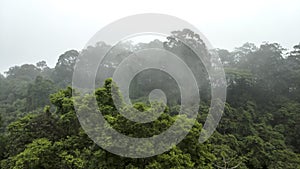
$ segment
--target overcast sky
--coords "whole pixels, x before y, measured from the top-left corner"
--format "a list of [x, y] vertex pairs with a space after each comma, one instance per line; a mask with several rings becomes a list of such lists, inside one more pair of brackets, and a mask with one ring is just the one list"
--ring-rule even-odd
[[118, 1], [112, 0], [98, 1], [78, 0], [69, 0], [65, 1], [59, 0], [0, 0], [0, 72], [6, 71], [9, 67], [26, 63], [35, 63], [42, 60], [47, 61], [48, 65], [54, 67], [59, 55], [70, 49], [81, 50], [89, 39], [100, 29], [104, 26], [116, 20], [129, 15], [144, 13], [160, 13], [172, 15], [188, 21], [199, 29], [204, 34], [214, 47], [223, 48], [230, 50], [241, 45], [246, 42], [252, 42], [258, 45], [263, 41], [276, 42], [280, 43], [284, 48], [292, 48], [292, 46], [300, 42], [300, 0], [284, 0], [280, 1], [272, 0], [251, 0], [247, 1], [237, 0], [207, 0], [203, 1], [197, 0], [193, 1], [157, 0], [146, 1], [138, 0], [122, 0]]

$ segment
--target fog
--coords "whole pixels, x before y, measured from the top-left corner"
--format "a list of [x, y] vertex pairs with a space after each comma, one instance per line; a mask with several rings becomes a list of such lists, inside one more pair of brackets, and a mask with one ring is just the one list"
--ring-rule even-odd
[[0, 54], [1, 58], [0, 67], [0, 72], [2, 73], [12, 66], [27, 63], [35, 63], [41, 60], [47, 61], [48, 65], [53, 67], [57, 60], [59, 55], [70, 49], [80, 50], [84, 47], [86, 42], [100, 29], [104, 26], [120, 18], [130, 15], [149, 12], [156, 13], [162, 13], [176, 16], [189, 22], [197, 27], [208, 39], [214, 47], [232, 50], [237, 47], [246, 42], [251, 42], [258, 45], [264, 41], [274, 42], [278, 42], [286, 48], [292, 48], [292, 46], [299, 43], [300, 35], [300, 22], [298, 21], [300, 17], [300, 1], [261, 1], [257, 0], [245, 1], [230, 0], [228, 1], [195, 1], [186, 3], [170, 1], [160, 1], [156, 0], [147, 2], [135, 1], [66, 1], [50, 0], [46, 1], [30, 0], [26, 1], [8, 0], [0, 0]]

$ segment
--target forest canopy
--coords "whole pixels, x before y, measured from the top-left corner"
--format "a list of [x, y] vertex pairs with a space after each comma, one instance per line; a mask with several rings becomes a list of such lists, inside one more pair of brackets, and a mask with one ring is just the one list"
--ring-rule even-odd
[[[216, 131], [205, 143], [198, 143], [199, 135], [208, 113], [210, 104], [210, 94], [209, 81], [201, 63], [194, 59], [190, 64], [192, 71], [202, 72], [196, 75], [202, 78], [200, 93], [202, 97], [197, 119], [192, 129], [184, 140], [170, 150], [162, 154], [148, 158], [140, 159], [125, 158], [113, 154], [98, 146], [91, 140], [82, 128], [77, 118], [73, 100], [72, 77], [79, 54], [88, 55], [94, 52], [106, 52], [111, 46], [101, 41], [95, 46], [91, 46], [82, 51], [70, 50], [59, 56], [56, 66], [51, 69], [44, 60], [35, 64], [26, 64], [12, 67], [0, 77], [0, 168], [7, 169], [38, 169], [43, 168], [64, 169], [125, 168], [129, 169], [140, 168], [154, 169], [167, 168], [265, 168], [300, 169], [300, 43], [295, 45], [289, 52], [277, 43], [264, 43], [259, 46], [250, 43], [246, 43], [232, 51], [224, 49], [214, 49], [218, 54], [225, 69], [227, 84], [227, 98], [224, 113]], [[151, 106], [147, 100], [147, 94], [154, 88], [158, 87], [163, 88], [169, 101], [158, 120], [146, 125], [139, 125], [131, 122], [118, 113], [112, 99], [111, 88], [114, 84], [111, 79], [99, 79], [94, 94], [105, 118], [117, 131], [137, 137], [147, 137], [158, 134], [167, 129], [172, 125], [178, 115], [180, 102], [179, 91], [174, 81], [165, 74], [150, 71], [140, 74], [134, 79], [131, 88], [131, 97], [135, 108], [141, 111], [151, 110]], [[104, 73], [109, 77], [114, 69], [114, 62], [135, 50], [154, 47], [168, 50], [179, 55], [182, 59], [193, 58], [194, 54], [187, 51], [185, 45], [170, 37], [165, 41], [155, 40], [148, 43], [131, 44], [127, 43], [121, 45], [110, 55], [114, 58]], [[181, 36], [200, 36], [188, 30], [172, 32]], [[150, 76], [155, 83], [144, 83]], [[96, 65], [86, 65], [91, 68]]]

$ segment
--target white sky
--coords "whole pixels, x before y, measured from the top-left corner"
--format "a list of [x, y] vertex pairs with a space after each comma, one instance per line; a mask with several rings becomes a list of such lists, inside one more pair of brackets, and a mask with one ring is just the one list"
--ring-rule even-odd
[[9, 67], [26, 63], [35, 63], [42, 60], [47, 61], [48, 65], [54, 67], [59, 55], [71, 49], [81, 50], [89, 39], [100, 29], [104, 26], [116, 20], [129, 15], [144, 13], [160, 13], [172, 15], [188, 21], [199, 29], [204, 34], [214, 47], [223, 48], [230, 50], [241, 45], [246, 42], [252, 42], [259, 45], [262, 41], [276, 42], [280, 43], [283, 47], [290, 48], [294, 45], [300, 42], [300, 0], [284, 0], [280, 1], [272, 0], [249, 0], [245, 1], [239, 0], [196, 0], [192, 1], [158, 0], [145, 1], [139, 0], [122, 0], [118, 1], [114, 0], [97, 1], [85, 0], [48, 0], [44, 1], [40, 0], [0, 0], [0, 72], [6, 71]]

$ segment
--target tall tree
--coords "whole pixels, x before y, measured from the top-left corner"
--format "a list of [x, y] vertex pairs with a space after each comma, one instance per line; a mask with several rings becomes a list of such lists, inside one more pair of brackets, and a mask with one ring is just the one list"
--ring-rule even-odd
[[70, 50], [59, 56], [59, 58], [52, 76], [52, 78], [56, 84], [57, 84], [61, 87], [66, 87], [67, 85], [71, 85], [73, 74], [75, 64], [79, 54], [79, 52], [75, 50]]

